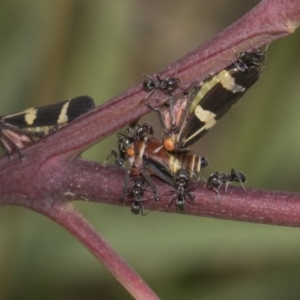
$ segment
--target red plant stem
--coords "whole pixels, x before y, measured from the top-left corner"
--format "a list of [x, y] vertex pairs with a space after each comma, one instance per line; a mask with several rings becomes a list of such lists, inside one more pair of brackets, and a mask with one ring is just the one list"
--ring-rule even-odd
[[65, 204], [61, 203], [59, 204], [55, 203], [52, 207], [48, 216], [56, 222], [66, 228], [70, 232], [100, 261], [104, 264], [104, 265], [113, 275], [128, 291], [135, 299], [144, 299], [155, 300], [159, 299], [135, 271], [128, 266], [121, 258], [110, 246], [105, 239], [100, 236], [96, 231], [81, 215], [70, 203]]
[[[204, 182], [197, 187], [193, 194], [197, 198], [193, 201], [187, 203], [185, 213], [193, 215], [259, 223], [299, 227], [300, 225], [300, 194], [288, 192], [260, 190], [247, 188], [246, 191], [241, 187], [229, 186], [227, 192], [223, 189], [220, 190], [220, 194], [206, 188]], [[90, 201], [108, 203], [118, 205], [123, 205], [118, 200], [122, 192], [122, 185], [120, 184], [124, 179], [124, 170], [115, 168], [113, 171], [105, 166], [98, 164], [98, 170], [93, 174], [84, 171], [89, 169], [90, 162], [79, 159], [76, 163], [72, 161], [62, 166], [67, 174], [72, 174], [72, 178], [68, 180], [60, 182], [60, 186], [56, 186], [57, 192], [67, 190], [67, 197], [77, 200], [80, 196]], [[156, 210], [167, 212], [175, 212], [175, 204], [168, 202], [177, 195], [162, 196], [169, 191], [175, 192], [174, 188], [166, 184], [155, 178], [153, 178], [158, 189], [159, 196], [162, 195], [159, 201], [150, 200], [143, 203], [145, 209]], [[144, 198], [153, 196], [150, 192]], [[53, 191], [54, 187], [50, 184], [49, 189]], [[131, 201], [124, 204], [131, 205]], [[72, 187], [68, 186], [72, 181]]]
[[[256, 190], [248, 188], [244, 191], [241, 187], [228, 186], [228, 191], [221, 190], [219, 195], [207, 188], [201, 183], [193, 193], [196, 197], [195, 201], [187, 203], [185, 214], [200, 216], [268, 224], [300, 227], [300, 194], [295, 193], [278, 191]], [[122, 183], [124, 179], [124, 170], [86, 161], [79, 158], [72, 161], [64, 162], [62, 161], [58, 168], [56, 165], [49, 168], [42, 169], [34, 180], [37, 187], [43, 184], [43, 188], [35, 198], [27, 199], [20, 198], [12, 203], [31, 208], [47, 215], [55, 201], [49, 201], [43, 202], [42, 199], [46, 199], [51, 192], [52, 198], [61, 199], [61, 201], [68, 201], [78, 199], [85, 201], [89, 201], [130, 206], [131, 202], [123, 204], [119, 202], [120, 195], [122, 195]], [[175, 205], [169, 202], [175, 195], [164, 196], [165, 192], [176, 191], [167, 184], [162, 183], [159, 179], [153, 178], [158, 189], [158, 194], [162, 196], [159, 202], [150, 199], [151, 193], [146, 194], [145, 197], [151, 200], [143, 203], [145, 209], [156, 210], [167, 212], [175, 212]], [[26, 188], [19, 182], [15, 188], [14, 183], [9, 179], [2, 184], [9, 184], [6, 189], [14, 188], [16, 193], [21, 196]], [[60, 174], [60, 180], [51, 180]], [[6, 201], [0, 201], [4, 204]]]

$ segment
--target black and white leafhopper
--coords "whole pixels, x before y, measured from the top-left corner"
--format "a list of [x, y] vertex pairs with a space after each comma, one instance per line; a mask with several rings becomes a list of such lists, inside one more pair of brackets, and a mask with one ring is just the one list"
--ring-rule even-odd
[[20, 112], [0, 116], [0, 145], [10, 157], [13, 151], [17, 151], [21, 159], [24, 158], [20, 150], [36, 139], [40, 138], [54, 131], [72, 121], [91, 110], [95, 107], [94, 100], [87, 96], [81, 96], [75, 98], [52, 104], [39, 107], [30, 108]]

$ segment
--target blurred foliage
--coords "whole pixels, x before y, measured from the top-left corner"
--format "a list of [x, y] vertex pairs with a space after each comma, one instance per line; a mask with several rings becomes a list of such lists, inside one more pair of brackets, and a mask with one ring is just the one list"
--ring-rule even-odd
[[[212, 37], [252, 8], [259, 1], [222, 0], [200, 1], [196, 0], [176, 1], [172, 0], [82, 1], [44, 1], [0, 1], [0, 60], [1, 110], [3, 114], [21, 110], [31, 106], [47, 104], [85, 94], [91, 95], [99, 105], [142, 80], [141, 73], [152, 74]], [[300, 252], [299, 229], [243, 223], [152, 212], [145, 217], [134, 217], [127, 208], [89, 203], [75, 203], [80, 210], [163, 299], [299, 299]], [[196, 148], [197, 153], [208, 157], [213, 167], [205, 172], [205, 176], [214, 170], [229, 171], [233, 166], [247, 174], [249, 187], [285, 190], [300, 192], [298, 171], [300, 143], [297, 139], [300, 127], [300, 91], [299, 87], [300, 69], [299, 51], [300, 45], [300, 31], [269, 46], [266, 65], [261, 79], [209, 135], [204, 137]], [[54, 299], [58, 300], [81, 299], [132, 299], [118, 283], [77, 240], [52, 222], [37, 214], [18, 207], [2, 207], [0, 213], [0, 299]], [[115, 145], [116, 137], [111, 137], [86, 152], [85, 157], [102, 162]], [[146, 120], [152, 120], [153, 116], [148, 115]]]

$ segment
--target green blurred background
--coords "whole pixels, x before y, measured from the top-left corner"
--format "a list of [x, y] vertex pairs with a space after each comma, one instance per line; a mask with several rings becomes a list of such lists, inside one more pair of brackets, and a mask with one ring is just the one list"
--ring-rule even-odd
[[[224, 0], [196, 1], [154, 0], [76, 1], [62, 0], [33, 1], [0, 1], [0, 56], [1, 114], [22, 110], [31, 106], [47, 104], [85, 94], [91, 95], [99, 105], [142, 80], [142, 73], [152, 74], [212, 37], [252, 8], [259, 1]], [[76, 206], [121, 255], [137, 270], [162, 299], [300, 299], [300, 229], [261, 225], [152, 212], [145, 217], [131, 215], [129, 208], [98, 204], [76, 202]], [[268, 51], [266, 66], [261, 79], [221, 122], [221, 123], [199, 142], [197, 153], [207, 156], [213, 167], [206, 171], [205, 176], [216, 170], [229, 172], [232, 166], [247, 174], [249, 187], [300, 192], [299, 176], [300, 172], [299, 138], [300, 122], [299, 114], [300, 108], [300, 30], [294, 34], [271, 44]], [[56, 299], [60, 300], [79, 299], [132, 299], [118, 283], [74, 237], [51, 221], [31, 211], [16, 207], [0, 207], [0, 299]], [[85, 157], [102, 163], [112, 148], [116, 146], [116, 137], [110, 137], [86, 152]]]

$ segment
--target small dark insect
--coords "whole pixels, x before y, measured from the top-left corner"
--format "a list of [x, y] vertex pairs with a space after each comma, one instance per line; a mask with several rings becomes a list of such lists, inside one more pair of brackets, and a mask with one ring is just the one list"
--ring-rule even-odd
[[[172, 95], [172, 94], [177, 88], [181, 88], [180, 86], [180, 82], [179, 78], [173, 77], [168, 77], [164, 79], [162, 79], [160, 75], [156, 73], [156, 79], [155, 79], [148, 75], [144, 74], [142, 75], [147, 78], [143, 83], [143, 87], [144, 91], [148, 92], [148, 94], [142, 101], [142, 103], [146, 102], [149, 97], [155, 92], [153, 91], [161, 91], [167, 95]], [[158, 94], [157, 92], [156, 99], [157, 101], [158, 99]]]
[[141, 213], [142, 216], [144, 216], [148, 213], [144, 213], [143, 205], [142, 202], [145, 201], [144, 197], [144, 192], [147, 184], [145, 180], [140, 176], [136, 176], [138, 177], [133, 180], [133, 185], [130, 193], [133, 198], [133, 202], [131, 206], [131, 211], [132, 213], [137, 215], [137, 214]]
[[179, 213], [184, 213], [186, 204], [186, 201], [192, 201], [196, 198], [189, 192], [193, 189], [192, 188], [188, 188], [190, 177], [189, 171], [186, 169], [180, 169], [175, 176], [174, 179], [176, 191], [171, 191], [166, 194], [176, 194], [176, 196], [172, 198], [169, 202], [169, 206], [174, 201], [175, 201], [176, 211]]
[[230, 174], [227, 174], [222, 172], [218, 172], [212, 173], [209, 177], [207, 181], [207, 186], [209, 189], [213, 189], [215, 192], [219, 193], [219, 191], [224, 184], [225, 186], [225, 191], [227, 191], [228, 185], [233, 182], [240, 183], [245, 190], [243, 183], [247, 182], [246, 181], [246, 178], [244, 174], [238, 170], [232, 169]]
[[[155, 196], [155, 200], [158, 201], [159, 199], [157, 192], [156, 187], [153, 181], [149, 175], [144, 165], [143, 157], [145, 146], [149, 137], [153, 135], [153, 130], [151, 124], [145, 123], [141, 125], [137, 124], [134, 129], [127, 130], [132, 134], [130, 136], [119, 132], [119, 155], [115, 155], [116, 152], [113, 149], [112, 153], [116, 158], [115, 164], [123, 165], [124, 161], [128, 160], [131, 166], [130, 172], [126, 172], [124, 185], [123, 188], [123, 195], [127, 195], [128, 193], [130, 178], [133, 178], [137, 176], [143, 176], [144, 179], [151, 188]], [[140, 147], [137, 146], [137, 142], [141, 142]]]
[[121, 167], [125, 166], [124, 165], [125, 161], [129, 160], [131, 164], [135, 154], [134, 141], [140, 140], [144, 140], [153, 135], [153, 130], [152, 126], [148, 123], [141, 124], [143, 125], [135, 124], [134, 128], [129, 127], [123, 132], [117, 132], [118, 138], [118, 147], [119, 153], [113, 149], [106, 160], [107, 161], [110, 157], [114, 157], [115, 161], [114, 165]]

